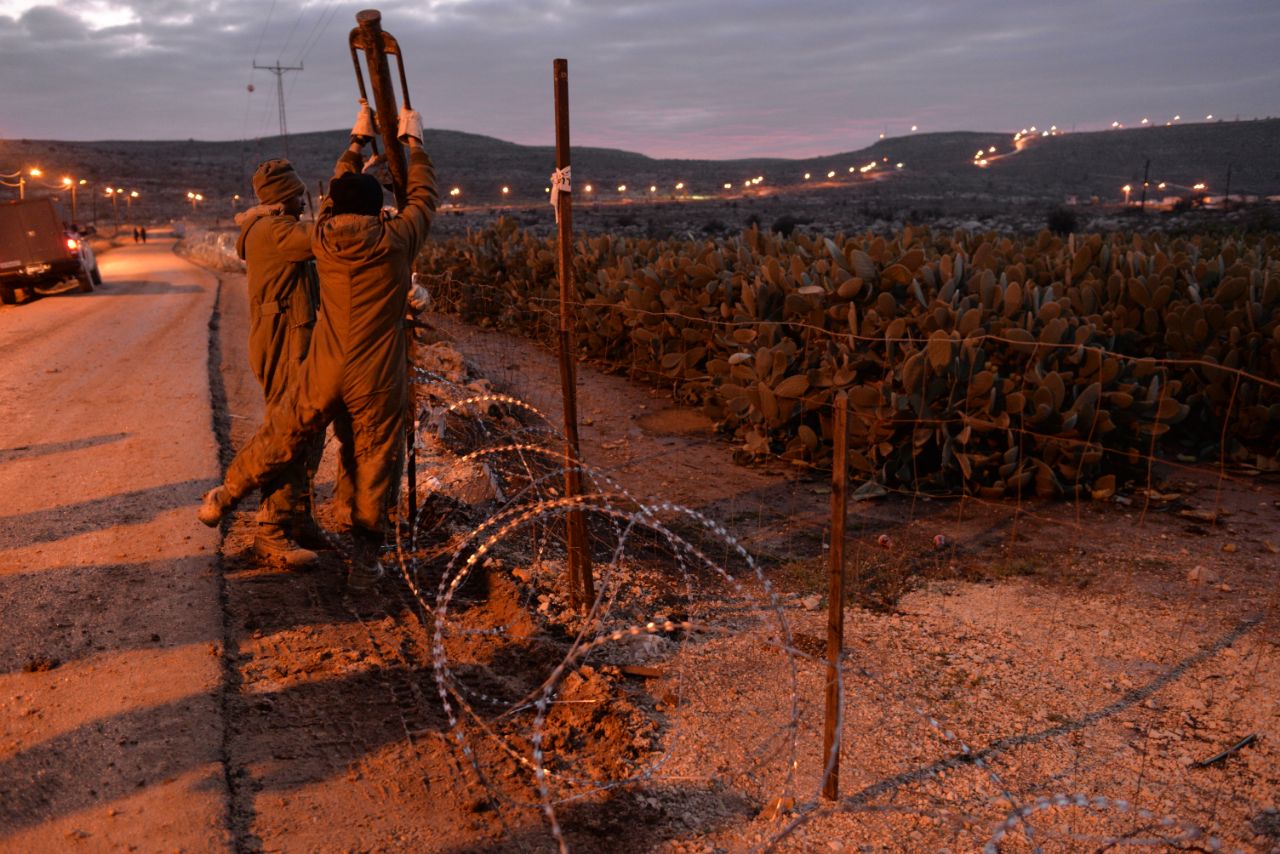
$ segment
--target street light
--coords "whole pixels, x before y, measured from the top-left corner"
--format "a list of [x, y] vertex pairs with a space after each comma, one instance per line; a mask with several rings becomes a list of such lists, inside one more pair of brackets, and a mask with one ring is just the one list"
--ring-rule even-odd
[[117, 232], [119, 227], [118, 218], [118, 197], [124, 191], [108, 187], [105, 190], [105, 195], [111, 200], [113, 208], [113, 218]]
[[1128, 207], [1130, 203], [1130, 196], [1132, 189], [1131, 185], [1127, 184], [1122, 187], [1125, 197], [1125, 206]]
[[[31, 177], [37, 178], [42, 176], [43, 174], [42, 170], [37, 167], [33, 167], [29, 169], [27, 174]], [[25, 180], [20, 174], [19, 179], [20, 199], [25, 199]]]
[[[25, 200], [25, 187], [28, 182], [27, 177], [40, 178], [45, 173], [38, 167], [31, 167], [25, 170], [21, 169], [13, 173], [0, 173], [0, 184], [18, 187], [20, 199]], [[59, 184], [43, 184], [50, 189], [60, 189], [71, 186], [69, 178], [63, 178]], [[17, 178], [17, 184], [12, 184], [3, 179], [12, 179]], [[86, 184], [83, 180], [79, 184]]]
[[204, 200], [203, 194], [187, 191], [187, 199], [191, 202], [193, 213], [196, 211], [198, 203]]
[[63, 186], [70, 189], [71, 193], [71, 218], [73, 223], [78, 222], [77, 203], [77, 192], [78, 184], [74, 179], [65, 175], [62, 179]]

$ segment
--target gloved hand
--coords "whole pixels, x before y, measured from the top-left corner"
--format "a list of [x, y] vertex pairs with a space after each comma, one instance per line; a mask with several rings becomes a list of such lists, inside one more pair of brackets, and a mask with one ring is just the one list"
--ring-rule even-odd
[[360, 110], [351, 131], [351, 139], [363, 145], [371, 141], [376, 135], [376, 130], [373, 111], [365, 100], [360, 99]]
[[397, 135], [400, 140], [406, 141], [411, 137], [421, 143], [423, 138], [421, 115], [414, 109], [401, 109], [399, 116], [398, 130]]
[[430, 294], [426, 287], [421, 284], [417, 273], [412, 273], [412, 286], [408, 298], [409, 305], [413, 314], [417, 314], [430, 309], [432, 302]]

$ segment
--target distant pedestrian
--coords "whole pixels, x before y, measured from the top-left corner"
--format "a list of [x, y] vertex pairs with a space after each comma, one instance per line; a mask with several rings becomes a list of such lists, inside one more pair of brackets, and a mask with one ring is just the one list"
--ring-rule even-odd
[[144, 245], [147, 241], [147, 232], [145, 226], [140, 227], [140, 233], [141, 241]]
[[139, 228], [135, 226], [133, 229], [133, 240], [135, 244], [140, 242], [140, 233]]

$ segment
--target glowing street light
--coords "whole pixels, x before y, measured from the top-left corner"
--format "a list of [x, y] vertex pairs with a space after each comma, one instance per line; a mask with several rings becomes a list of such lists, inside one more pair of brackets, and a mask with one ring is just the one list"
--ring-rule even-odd
[[684, 182], [677, 182], [675, 186], [676, 191], [677, 190], [681, 190], [685, 189], [685, 185]]
[[460, 196], [461, 192], [460, 188], [456, 187], [452, 187], [449, 192], [450, 196], [455, 198]]
[[504, 186], [501, 188], [501, 192], [504, 196], [508, 195], [510, 191], [508, 186]]
[[132, 190], [126, 197], [127, 211], [127, 215], [131, 215], [131, 202], [139, 197], [138, 191]]
[[1192, 189], [1198, 191], [1203, 191], [1207, 189], [1207, 185], [1202, 182], [1194, 184]]
[[915, 133], [918, 129], [918, 126], [913, 124], [911, 127], [911, 131]]
[[805, 173], [804, 174], [804, 180], [806, 181], [810, 180], [811, 176], [811, 173], [807, 172]]
[[72, 177], [64, 176], [61, 181], [62, 185], [71, 191], [71, 218], [73, 223], [78, 221], [77, 204], [77, 193], [78, 185], [86, 182], [82, 180], [77, 183]]
[[1125, 206], [1128, 207], [1130, 203], [1130, 196], [1132, 189], [1131, 185], [1127, 184], [1122, 187], [1125, 197]]
[[827, 177], [828, 179], [832, 179], [834, 178], [836, 174], [834, 170], [827, 172]]
[[592, 193], [594, 190], [593, 185], [589, 184], [588, 183], [585, 187], [585, 192], [588, 193]]
[[619, 193], [627, 192], [627, 184], [621, 184], [616, 188]]

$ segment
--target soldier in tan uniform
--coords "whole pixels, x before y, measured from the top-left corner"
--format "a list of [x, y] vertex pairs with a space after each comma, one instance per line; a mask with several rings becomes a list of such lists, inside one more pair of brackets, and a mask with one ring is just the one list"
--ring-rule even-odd
[[412, 264], [424, 243], [437, 204], [433, 165], [421, 145], [421, 122], [416, 111], [403, 110], [400, 117], [400, 134], [408, 149], [407, 202], [393, 218], [382, 217], [382, 189], [375, 178], [361, 172], [363, 147], [372, 137], [372, 115], [365, 106], [353, 130], [351, 147], [340, 158], [311, 241], [317, 261], [323, 310], [319, 317], [296, 391], [268, 409], [265, 422], [231, 463], [223, 484], [206, 494], [198, 516], [212, 527], [248, 492], [283, 472], [297, 453], [332, 420], [350, 418], [353, 442], [352, 533], [358, 557], [349, 580], [352, 586], [367, 586], [382, 573], [377, 557], [383, 544], [402, 473], [408, 388], [405, 318], [409, 308]]
[[[311, 243], [311, 228], [298, 220], [303, 210], [304, 185], [289, 161], [275, 158], [259, 164], [252, 181], [259, 204], [235, 217], [241, 230], [236, 246], [238, 256], [246, 262], [250, 321], [248, 348], [251, 367], [261, 386], [267, 407], [278, 403], [299, 380], [302, 361], [308, 351], [320, 301]], [[311, 484], [323, 449], [323, 434], [300, 451], [280, 473], [260, 486], [261, 497], [254, 551], [261, 558], [298, 567], [313, 565], [318, 559], [316, 551], [329, 545], [314, 520]]]

